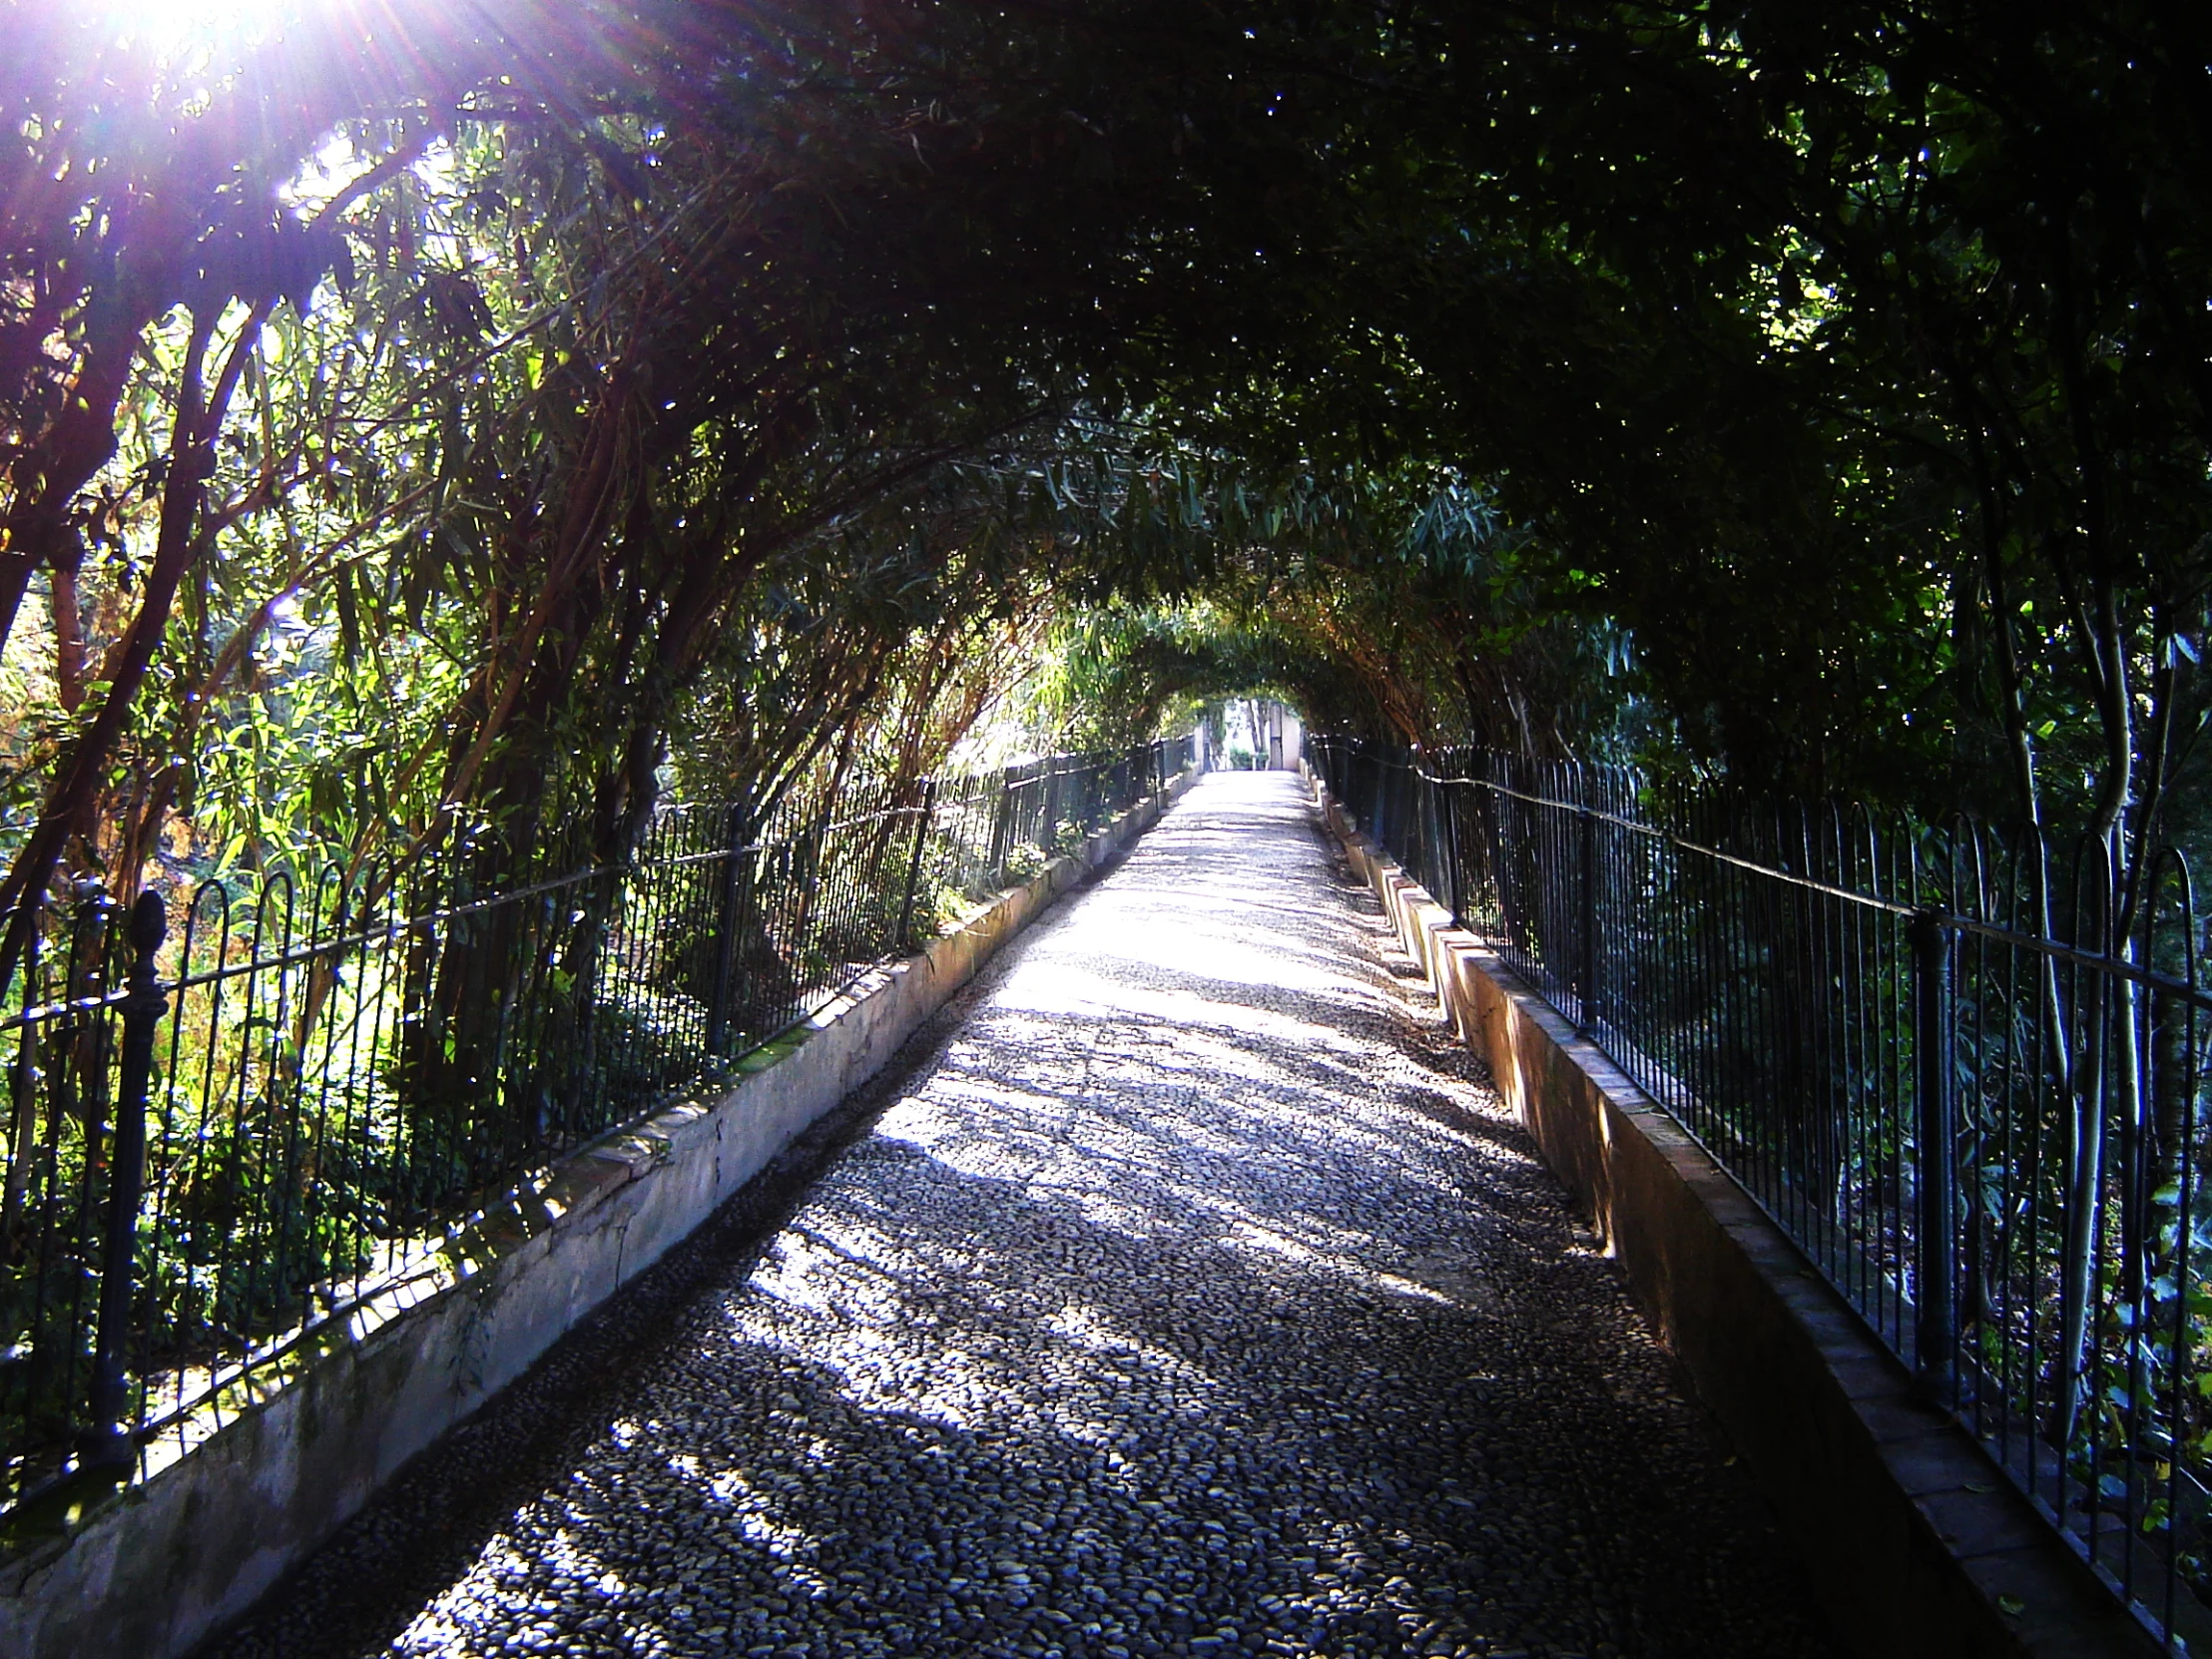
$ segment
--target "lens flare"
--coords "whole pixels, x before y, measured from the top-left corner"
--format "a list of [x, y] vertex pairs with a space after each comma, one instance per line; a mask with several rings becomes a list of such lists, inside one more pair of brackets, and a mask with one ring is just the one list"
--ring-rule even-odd
[[288, 0], [97, 0], [92, 16], [120, 42], [129, 42], [164, 59], [236, 43], [249, 43], [278, 27], [295, 8]]

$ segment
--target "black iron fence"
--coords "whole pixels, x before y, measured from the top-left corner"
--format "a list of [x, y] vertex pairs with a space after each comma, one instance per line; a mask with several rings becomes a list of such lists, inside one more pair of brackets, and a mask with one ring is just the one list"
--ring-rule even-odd
[[6, 1139], [0, 1147], [0, 1528], [185, 1451], [390, 1287], [459, 1254], [482, 1207], [558, 1157], [731, 1070], [979, 898], [1027, 874], [1195, 763], [1188, 739], [886, 789], [849, 788], [757, 825], [725, 807], [665, 809], [621, 864], [567, 866], [555, 848], [536, 860], [544, 874], [483, 889], [484, 849], [462, 845], [414, 866], [206, 881], [188, 893], [145, 893], [128, 913], [90, 882], [47, 910], [32, 955], [0, 1000]]
[[2097, 840], [2060, 859], [2033, 839], [2002, 840], [1969, 824], [1937, 830], [1836, 806], [1770, 808], [1701, 798], [1659, 802], [1635, 773], [1457, 750], [1422, 755], [1316, 737], [1309, 763], [1374, 839], [1688, 1129], [1732, 1174], [2128, 1604], [2176, 1649], [2205, 1646], [2212, 1437], [2212, 1153], [2206, 1134], [2212, 1007], [2198, 955], [2205, 934], [2184, 861], [2172, 853], [2120, 870]]

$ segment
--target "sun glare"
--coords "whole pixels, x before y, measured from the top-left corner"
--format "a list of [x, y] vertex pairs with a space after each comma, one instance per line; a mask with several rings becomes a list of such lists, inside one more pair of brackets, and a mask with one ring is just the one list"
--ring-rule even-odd
[[119, 40], [132, 42], [167, 58], [199, 48], [253, 40], [280, 23], [292, 8], [288, 0], [96, 0], [95, 12]]

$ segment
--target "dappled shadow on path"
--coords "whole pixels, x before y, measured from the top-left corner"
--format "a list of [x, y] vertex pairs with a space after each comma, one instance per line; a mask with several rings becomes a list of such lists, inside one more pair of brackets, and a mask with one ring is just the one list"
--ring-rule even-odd
[[[962, 1022], [751, 1258], [700, 1296], [584, 1431], [469, 1543], [434, 1593], [361, 1624], [397, 1652], [626, 1654], [1172, 1653], [1788, 1655], [1818, 1653], [1760, 1513], [1628, 1306], [1617, 1273], [1588, 1243], [1464, 1052], [1442, 1045], [1379, 960], [1375, 906], [1333, 870], [1293, 779], [1237, 774], [1207, 782], [1100, 886], [1050, 920], [975, 992]], [[301, 1654], [316, 1650], [310, 1573], [233, 1651]]]

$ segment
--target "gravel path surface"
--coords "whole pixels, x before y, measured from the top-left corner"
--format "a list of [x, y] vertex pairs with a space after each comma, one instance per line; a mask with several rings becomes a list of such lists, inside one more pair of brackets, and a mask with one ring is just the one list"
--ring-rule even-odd
[[1814, 1655], [1826, 1652], [1760, 1507], [1469, 1056], [1442, 1033], [1371, 898], [1334, 863], [1291, 777], [1210, 778], [1097, 888], [1068, 902], [983, 978], [883, 1097], [863, 1139], [809, 1149], [822, 1168], [800, 1198], [742, 1206], [431, 1454], [217, 1650], [224, 1655]]

